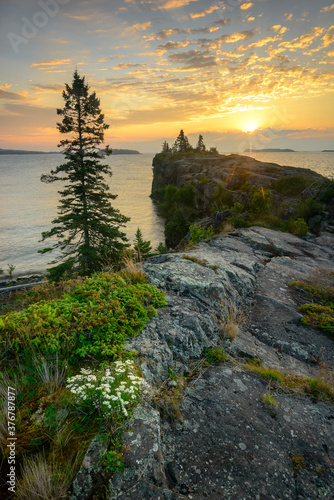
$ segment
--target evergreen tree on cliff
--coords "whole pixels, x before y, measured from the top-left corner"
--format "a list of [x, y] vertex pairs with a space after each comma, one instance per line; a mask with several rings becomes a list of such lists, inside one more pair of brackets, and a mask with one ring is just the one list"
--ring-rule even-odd
[[61, 198], [58, 208], [58, 217], [51, 222], [55, 225], [50, 231], [42, 233], [42, 240], [53, 238], [58, 241], [51, 247], [43, 249], [41, 253], [49, 252], [58, 248], [62, 253], [51, 264], [59, 264], [48, 270], [50, 278], [54, 280], [77, 273], [83, 276], [87, 276], [102, 269], [106, 265], [117, 261], [127, 241], [126, 236], [120, 229], [129, 219], [111, 206], [110, 200], [114, 200], [117, 196], [110, 193], [104, 177], [113, 175], [109, 165], [102, 165], [99, 161], [112, 152], [107, 145], [103, 154], [98, 147], [104, 140], [104, 131], [110, 126], [104, 123], [104, 117], [100, 108], [100, 102], [95, 92], [90, 93], [84, 77], [80, 77], [75, 70], [72, 85], [66, 84], [62, 95], [65, 102], [64, 109], [57, 109], [57, 114], [63, 117], [62, 122], [56, 125], [61, 134], [70, 134], [69, 138], [61, 140], [58, 146], [64, 148], [63, 152], [67, 161], [59, 166], [49, 174], [41, 177], [42, 182], [62, 181], [64, 185], [63, 190], [59, 192]]
[[204, 143], [203, 137], [200, 133], [198, 140], [198, 142], [196, 148], [197, 151], [202, 152], [206, 151], [206, 147]]
[[184, 135], [184, 131], [181, 129], [180, 133], [175, 142], [174, 145], [173, 149], [177, 151], [178, 152], [186, 152], [192, 150], [192, 147], [189, 142], [188, 138]]
[[162, 146], [162, 152], [169, 152], [171, 150], [168, 143], [165, 140]]

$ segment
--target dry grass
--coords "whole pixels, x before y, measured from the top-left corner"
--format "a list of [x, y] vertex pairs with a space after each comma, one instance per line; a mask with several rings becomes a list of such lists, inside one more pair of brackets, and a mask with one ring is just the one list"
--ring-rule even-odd
[[143, 272], [141, 260], [140, 262], [135, 262], [134, 257], [134, 253], [130, 250], [125, 250], [123, 253], [123, 261], [125, 268], [119, 274], [128, 281], [133, 284], [140, 283], [146, 283], [145, 273]]
[[59, 368], [58, 356], [57, 354], [54, 360], [47, 360], [44, 358], [39, 359], [35, 357], [33, 358], [35, 367], [35, 370], [39, 377], [41, 381], [45, 386], [49, 394], [52, 394], [57, 391], [58, 388], [63, 386], [65, 382], [66, 374], [66, 368]]
[[231, 223], [226, 222], [224, 223], [223, 223], [220, 234], [226, 234], [230, 232], [233, 232], [235, 228], [234, 227]]
[[222, 302], [222, 314], [223, 318], [220, 324], [220, 328], [224, 336], [232, 340], [236, 338], [240, 330], [246, 319], [246, 317], [241, 309], [231, 300], [224, 299]]
[[282, 389], [291, 394], [306, 394], [318, 400], [334, 402], [334, 387], [332, 383], [320, 378], [320, 376], [314, 378], [297, 376], [292, 374], [287, 376], [278, 370], [264, 367], [258, 362], [254, 363], [250, 360], [242, 366], [247, 370], [256, 373], [263, 378], [278, 385]]
[[46, 500], [59, 500], [68, 498], [68, 490], [70, 483], [72, 472], [72, 468], [69, 466], [65, 468], [55, 464], [50, 465], [42, 454], [32, 459], [26, 459], [22, 469], [22, 478], [18, 481], [16, 498], [20, 500], [31, 500], [35, 499]]

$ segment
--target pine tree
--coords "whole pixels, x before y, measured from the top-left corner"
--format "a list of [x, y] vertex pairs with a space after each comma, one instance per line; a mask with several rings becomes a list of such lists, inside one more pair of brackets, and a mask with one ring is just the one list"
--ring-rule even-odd
[[162, 146], [162, 151], [165, 152], [169, 152], [170, 150], [169, 144], [165, 141], [164, 142]]
[[206, 151], [206, 147], [204, 143], [203, 137], [200, 133], [198, 140], [198, 142], [196, 148], [197, 151], [202, 152]]
[[142, 233], [139, 227], [138, 228], [135, 235], [134, 248], [137, 254], [138, 259], [147, 257], [151, 251], [152, 250], [151, 243], [152, 242], [143, 240]]
[[184, 130], [183, 132], [182, 128], [174, 144], [174, 149], [179, 152], [186, 152], [191, 150], [192, 148], [187, 137], [184, 134]]
[[61, 263], [48, 270], [50, 278], [56, 280], [65, 274], [70, 275], [75, 272], [82, 276], [86, 276], [101, 270], [106, 264], [116, 262], [128, 239], [120, 229], [129, 219], [111, 206], [110, 201], [118, 196], [110, 193], [104, 177], [113, 175], [109, 165], [100, 164], [100, 160], [113, 152], [107, 147], [103, 153], [98, 147], [104, 141], [104, 131], [110, 126], [104, 123], [104, 117], [100, 108], [100, 102], [95, 92], [90, 93], [84, 77], [80, 77], [75, 70], [72, 85], [66, 84], [62, 95], [65, 102], [64, 109], [57, 109], [57, 114], [63, 117], [62, 122], [56, 125], [61, 134], [71, 134], [70, 138], [62, 140], [58, 146], [64, 148], [63, 152], [67, 161], [59, 166], [49, 174], [41, 177], [42, 181], [47, 183], [61, 181], [65, 184], [63, 190], [58, 192], [61, 196], [58, 208], [58, 217], [51, 222], [55, 225], [50, 231], [42, 233], [42, 241], [48, 238], [56, 238], [57, 242], [50, 248], [46, 248], [40, 252], [45, 253], [59, 248], [62, 254], [50, 264]]

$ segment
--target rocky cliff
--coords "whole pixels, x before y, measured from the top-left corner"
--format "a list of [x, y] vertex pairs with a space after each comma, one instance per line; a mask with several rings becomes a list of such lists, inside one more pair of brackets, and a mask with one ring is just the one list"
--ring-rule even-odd
[[[330, 223], [334, 232], [334, 185], [327, 179], [312, 170], [261, 162], [247, 156], [183, 153], [160, 153], [153, 158], [153, 171], [152, 198], [162, 202], [161, 189], [171, 185], [180, 188], [191, 185], [195, 194], [194, 207], [197, 211], [197, 219], [223, 211], [237, 203], [242, 205], [244, 225], [258, 221], [262, 215], [268, 219], [260, 222], [276, 229], [294, 231], [293, 224], [298, 219], [304, 219], [309, 228], [317, 234], [324, 230], [322, 226]], [[252, 198], [256, 190], [262, 190], [263, 196], [271, 197], [266, 211], [260, 209], [256, 212]], [[172, 221], [172, 230], [166, 233], [168, 245], [174, 247], [178, 243], [173, 236], [180, 225], [180, 219]], [[178, 219], [187, 218], [187, 211], [183, 208]], [[188, 228], [195, 218], [188, 218]], [[172, 215], [163, 213], [169, 221]]]
[[[307, 242], [293, 235], [258, 227], [251, 227], [213, 238], [183, 252], [166, 254], [149, 259], [143, 265], [148, 281], [165, 291], [168, 303], [136, 338], [129, 340], [126, 348], [137, 350], [144, 376], [154, 389], [153, 397], [137, 410], [125, 436], [127, 447], [125, 470], [113, 477], [109, 484], [107, 499], [197, 500], [282, 499], [333, 499], [334, 469], [334, 402], [302, 388], [309, 378], [330, 382], [334, 367], [334, 340], [331, 335], [301, 323], [302, 316], [298, 309], [300, 297], [290, 286], [290, 282], [307, 280], [311, 276], [324, 276], [333, 269], [334, 253], [334, 238], [328, 233]], [[94, 459], [101, 445], [97, 442], [89, 451], [74, 485], [72, 499], [92, 498], [94, 488], [98, 483]], [[207, 349], [217, 347], [225, 351], [220, 364], [209, 364], [204, 356]], [[227, 330], [233, 315], [238, 319], [233, 334]], [[270, 395], [275, 403], [268, 403]]]

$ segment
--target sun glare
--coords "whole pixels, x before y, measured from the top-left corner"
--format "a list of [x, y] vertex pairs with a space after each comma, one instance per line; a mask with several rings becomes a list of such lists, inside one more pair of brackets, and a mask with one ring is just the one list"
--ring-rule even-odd
[[243, 129], [243, 132], [253, 132], [257, 129], [258, 125], [255, 121], [250, 121], [246, 123]]

